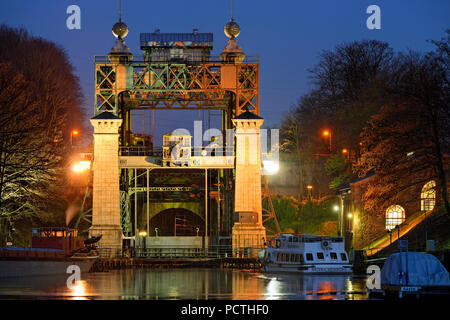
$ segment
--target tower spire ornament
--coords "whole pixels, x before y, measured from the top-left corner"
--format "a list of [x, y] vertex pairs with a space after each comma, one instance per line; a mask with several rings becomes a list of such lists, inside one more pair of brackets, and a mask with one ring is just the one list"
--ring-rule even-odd
[[117, 38], [115, 45], [112, 47], [111, 52], [110, 54], [129, 55], [131, 54], [129, 48], [125, 45], [125, 41], [123, 40], [127, 35], [129, 31], [129, 29], [127, 25], [123, 22], [122, 21], [122, 7], [121, 5], [122, 1], [120, 0], [120, 2], [119, 7], [120, 5], [119, 14], [119, 21], [113, 25], [112, 30], [113, 35]]
[[225, 35], [229, 38], [227, 45], [221, 54], [221, 59], [224, 61], [239, 63], [243, 61], [245, 55], [242, 51], [242, 49], [237, 43], [236, 39], [240, 33], [240, 26], [234, 21], [233, 14], [233, 0], [231, 0], [231, 16], [230, 20], [224, 27], [224, 31]]

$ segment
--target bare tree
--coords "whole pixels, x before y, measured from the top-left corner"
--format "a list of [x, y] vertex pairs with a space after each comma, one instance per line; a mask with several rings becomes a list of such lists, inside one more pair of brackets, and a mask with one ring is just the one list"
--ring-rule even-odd
[[[81, 93], [77, 77], [73, 75], [73, 70], [64, 51], [54, 44], [40, 38], [31, 37], [23, 30], [16, 30], [1, 25], [0, 30], [0, 232], [7, 229], [4, 225], [25, 217], [41, 219], [63, 214], [61, 203], [64, 202], [66, 170], [71, 152], [70, 147], [70, 133], [73, 127], [82, 129], [84, 114], [81, 107]], [[4, 235], [1, 235], [0, 241], [4, 241]]]

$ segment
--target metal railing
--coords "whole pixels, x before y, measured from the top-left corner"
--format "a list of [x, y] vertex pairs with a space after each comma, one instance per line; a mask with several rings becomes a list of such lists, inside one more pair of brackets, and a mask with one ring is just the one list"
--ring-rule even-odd
[[[125, 147], [120, 147], [119, 151], [121, 156], [148, 156], [163, 157], [163, 151], [162, 147], [158, 147], [154, 148], [154, 151], [151, 147], [141, 146], [129, 146]], [[191, 156], [234, 156], [234, 146], [227, 146], [222, 148], [208, 147], [191, 147]]]
[[162, 157], [163, 151], [161, 147], [152, 149], [151, 147], [141, 146], [130, 146], [128, 147], [120, 147], [119, 152], [120, 156], [149, 156]]
[[177, 247], [142, 248], [144, 247], [135, 248], [135, 257], [140, 258], [229, 258], [233, 257], [242, 258], [246, 258], [255, 257], [259, 251], [265, 249], [262, 247], [248, 247], [234, 248], [230, 245], [212, 245], [204, 248], [194, 247], [189, 248]]
[[123, 248], [122, 250], [115, 248], [96, 248], [100, 258], [182, 258], [251, 258], [256, 257], [259, 251], [265, 248], [262, 246], [244, 247], [234, 248], [230, 245], [212, 245], [203, 248], [201, 247], [152, 247], [148, 248], [144, 247], [135, 247]]
[[[211, 64], [226, 64], [230, 62], [223, 61], [219, 55], [200, 56], [193, 54], [183, 54], [183, 56], [171, 56], [164, 57], [160, 56], [156, 57], [152, 60], [148, 58], [141, 55], [134, 55], [130, 60], [128, 55], [123, 55], [123, 62], [127, 64], [202, 64], [206, 63]], [[110, 64], [112, 63], [108, 55], [94, 55], [94, 64]], [[256, 64], [260, 62], [260, 59], [258, 55], [245, 55], [242, 64]], [[116, 58], [121, 55], [115, 55]]]

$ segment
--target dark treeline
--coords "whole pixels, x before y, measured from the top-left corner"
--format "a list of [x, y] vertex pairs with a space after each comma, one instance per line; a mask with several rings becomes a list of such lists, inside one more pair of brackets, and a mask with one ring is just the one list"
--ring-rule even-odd
[[84, 114], [81, 106], [82, 96], [78, 80], [64, 50], [57, 45], [44, 39], [31, 36], [23, 29], [13, 29], [3, 25], [0, 28], [0, 200], [0, 247], [7, 240], [18, 240], [24, 236], [17, 236], [19, 225], [48, 224], [64, 224], [65, 199], [67, 171], [68, 162], [71, 154], [70, 135], [73, 128], [82, 129]]
[[[365, 209], [380, 213], [401, 193], [418, 184], [423, 184], [432, 179], [436, 181], [441, 200], [445, 203], [446, 210], [450, 213], [446, 189], [448, 174], [444, 171], [445, 154], [449, 153], [450, 123], [449, 92], [449, 52], [450, 30], [440, 41], [431, 41], [435, 49], [427, 54], [410, 51], [396, 53], [387, 43], [374, 40], [357, 41], [339, 45], [332, 50], [320, 52], [317, 66], [309, 70], [312, 87], [308, 93], [299, 98], [297, 105], [284, 117], [281, 126], [281, 145], [283, 150], [295, 157], [299, 176], [299, 184], [304, 197], [308, 183], [323, 193], [334, 194], [334, 188], [357, 177], [376, 172], [377, 179], [364, 194]], [[324, 129], [331, 131], [331, 152], [328, 138], [321, 135]]]

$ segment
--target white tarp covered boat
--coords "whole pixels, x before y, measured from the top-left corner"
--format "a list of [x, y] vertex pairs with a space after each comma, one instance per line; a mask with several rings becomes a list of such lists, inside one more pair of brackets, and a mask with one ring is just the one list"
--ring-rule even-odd
[[388, 257], [380, 273], [380, 278], [381, 290], [373, 290], [373, 294], [379, 291], [385, 296], [396, 292], [400, 298], [405, 294], [415, 294], [417, 297], [423, 295], [449, 295], [450, 285], [450, 278], [447, 270], [436, 257], [430, 254], [419, 252], [406, 252], [394, 253]]
[[400, 253], [396, 253], [389, 256], [381, 270], [381, 285], [400, 285], [423, 286], [450, 286], [450, 280], [448, 271], [446, 269], [436, 257], [430, 254], [419, 252], [404, 252]]

